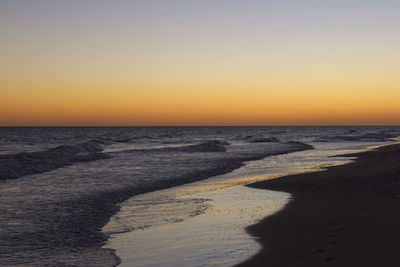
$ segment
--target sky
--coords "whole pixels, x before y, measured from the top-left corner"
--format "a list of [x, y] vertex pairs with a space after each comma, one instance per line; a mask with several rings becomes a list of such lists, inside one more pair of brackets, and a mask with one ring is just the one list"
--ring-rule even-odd
[[0, 126], [95, 125], [400, 125], [400, 0], [340, 0], [332, 1], [314, 0], [139, 0], [135, 1], [73, 0], [64, 1], [56, 0], [0, 0]]

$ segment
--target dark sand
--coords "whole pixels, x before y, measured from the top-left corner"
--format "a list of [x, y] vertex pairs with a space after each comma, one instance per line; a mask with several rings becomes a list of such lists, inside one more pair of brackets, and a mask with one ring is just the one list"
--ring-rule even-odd
[[238, 266], [373, 266], [379, 267], [400, 266], [400, 143], [353, 155], [359, 157], [354, 163], [332, 167], [325, 171], [288, 176], [276, 179], [259, 182], [251, 185], [253, 187], [292, 193], [294, 198], [285, 209], [274, 215], [263, 220], [247, 229], [250, 234], [259, 238], [263, 248], [257, 255]]

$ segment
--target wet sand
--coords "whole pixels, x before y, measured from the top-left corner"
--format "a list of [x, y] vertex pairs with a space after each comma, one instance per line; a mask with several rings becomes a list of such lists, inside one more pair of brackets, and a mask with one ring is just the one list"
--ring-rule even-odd
[[[172, 188], [139, 195], [130, 199], [123, 204], [120, 212], [113, 216], [110, 222], [102, 230], [112, 236], [104, 248], [114, 249], [121, 260], [120, 267], [142, 266], [232, 266], [243, 261], [256, 254], [262, 247], [249, 235], [244, 230], [246, 226], [253, 224], [262, 218], [278, 211], [289, 201], [289, 194], [245, 187], [244, 184], [263, 179], [266, 177], [247, 177], [240, 179], [233, 179], [228, 175], [222, 175], [213, 178]], [[262, 209], [263, 204], [269, 208]]]
[[400, 266], [400, 143], [357, 154], [348, 155], [359, 158], [353, 162], [345, 165], [331, 167], [321, 172], [293, 175], [271, 180], [262, 181], [249, 185], [256, 188], [287, 192], [294, 197], [283, 210], [247, 228], [248, 232], [253, 236], [257, 237], [263, 248], [260, 252], [239, 266], [374, 266]]

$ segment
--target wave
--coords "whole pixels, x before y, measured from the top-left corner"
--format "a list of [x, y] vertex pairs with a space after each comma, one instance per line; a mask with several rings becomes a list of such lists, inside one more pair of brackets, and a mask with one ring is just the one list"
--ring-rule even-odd
[[102, 140], [106, 141], [104, 142], [119, 143], [126, 143], [131, 141], [133, 139], [131, 138], [103, 138]]
[[351, 132], [351, 134], [348, 133], [343, 135], [325, 136], [316, 139], [317, 142], [322, 142], [343, 141], [360, 141], [358, 142], [365, 141], [382, 142], [391, 141], [395, 141], [392, 139], [397, 137], [398, 136], [393, 134], [385, 132], [375, 133], [355, 134], [353, 134], [358, 132], [356, 132]]
[[272, 130], [274, 131], [269, 131], [270, 134], [284, 134], [288, 132], [284, 130]]
[[104, 144], [102, 141], [96, 140], [93, 140], [75, 145], [62, 145], [48, 150], [36, 152], [0, 155], [0, 180], [20, 178], [22, 176], [41, 173], [49, 171], [66, 166], [71, 165], [77, 162], [85, 162], [108, 158], [110, 157], [102, 153]]
[[[45, 261], [50, 266], [115, 266], [119, 262], [111, 250], [101, 248], [108, 238], [106, 233], [101, 232], [102, 228], [119, 209], [118, 204], [136, 195], [192, 182], [227, 173], [244, 165], [246, 161], [261, 159], [268, 156], [288, 153], [314, 148], [301, 142], [273, 143], [237, 143], [231, 144], [224, 141], [213, 140], [182, 147], [165, 148], [149, 150], [133, 150], [128, 153], [115, 153], [111, 159], [104, 162], [92, 162], [87, 165], [77, 165], [72, 168], [60, 169], [54, 173], [41, 175], [37, 186], [38, 177], [26, 177], [26, 179], [17, 179], [8, 185], [12, 190], [2, 196], [8, 210], [17, 207], [12, 214], [0, 214], [2, 221], [11, 221], [6, 232], [0, 234], [0, 247], [8, 257], [1, 262], [11, 266], [17, 260], [34, 262], [31, 266], [43, 266]], [[4, 168], [2, 161], [8, 161], [13, 170], [23, 169], [12, 177], [30, 173], [25, 169], [34, 168], [36, 173], [75, 163], [85, 157], [90, 159], [94, 155], [107, 156], [102, 153], [104, 145], [103, 141], [93, 140], [78, 145], [57, 147], [43, 152], [6, 155], [0, 159], [0, 167]], [[28, 222], [34, 222], [33, 226], [25, 224], [24, 216], [29, 216]], [[21, 164], [21, 158], [29, 158], [28, 165]], [[24, 196], [29, 197], [25, 202], [19, 201]], [[143, 221], [142, 226], [146, 226], [149, 222]], [[53, 158], [57, 165], [51, 165]], [[7, 173], [1, 169], [0, 173]], [[91, 256], [85, 255], [89, 251]]]
[[212, 140], [199, 144], [192, 145], [180, 147], [169, 148], [170, 151], [193, 152], [226, 152], [227, 148], [226, 146], [228, 146], [231, 144], [228, 142], [216, 140]]
[[227, 148], [230, 144], [229, 142], [217, 140], [211, 140], [198, 144], [179, 146], [157, 148], [139, 149], [132, 149], [120, 151], [120, 153], [124, 153], [145, 152], [189, 152], [187, 153], [196, 152], [226, 152]]
[[275, 137], [267, 137], [262, 134], [252, 134], [250, 135], [238, 135], [234, 137], [234, 140], [250, 142], [251, 143], [263, 143], [276, 142], [280, 142], [280, 140]]
[[277, 138], [273, 137], [256, 136], [250, 136], [252, 137], [246, 138], [249, 142], [256, 143], [275, 142], [279, 142], [279, 140]]

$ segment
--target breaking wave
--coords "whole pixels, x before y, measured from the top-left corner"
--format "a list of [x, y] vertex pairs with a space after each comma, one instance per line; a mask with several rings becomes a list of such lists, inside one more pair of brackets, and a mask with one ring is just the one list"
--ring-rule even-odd
[[48, 150], [37, 152], [24, 153], [0, 155], [0, 180], [18, 178], [25, 175], [35, 174], [50, 171], [65, 166], [71, 165], [77, 162], [92, 161], [110, 157], [102, 153], [104, 143], [97, 140], [93, 140], [75, 145], [63, 145]]

